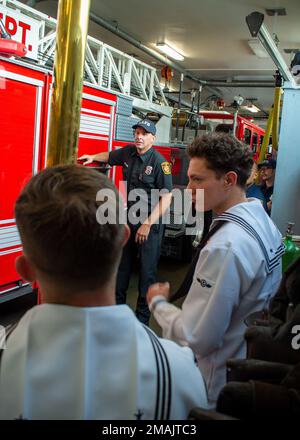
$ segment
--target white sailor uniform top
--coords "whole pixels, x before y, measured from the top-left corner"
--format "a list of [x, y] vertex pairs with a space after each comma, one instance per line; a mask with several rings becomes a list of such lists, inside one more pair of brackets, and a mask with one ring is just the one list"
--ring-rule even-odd
[[0, 419], [102, 419], [106, 420], [129, 419], [186, 419], [191, 409], [196, 406], [207, 407], [207, 400], [204, 382], [195, 361], [194, 355], [190, 349], [181, 347], [171, 341], [159, 339], [150, 329], [144, 327], [126, 305], [103, 307], [75, 307], [52, 304], [43, 304], [33, 308], [26, 313], [8, 339], [7, 348], [3, 350], [0, 368]]
[[246, 328], [244, 321], [249, 314], [267, 307], [270, 299], [275, 294], [281, 279], [281, 257], [284, 251], [280, 233], [257, 199], [248, 199], [248, 201], [234, 206], [215, 219], [211, 227], [220, 220], [226, 222], [209, 240], [201, 252], [195, 270], [192, 284], [181, 310], [168, 302], [161, 301], [155, 306], [154, 315], [163, 330], [163, 335], [181, 344], [190, 346], [196, 355], [199, 367], [206, 381], [210, 407], [214, 407], [219, 393], [226, 382], [226, 361], [230, 358], [244, 358], [246, 354], [244, 335]]

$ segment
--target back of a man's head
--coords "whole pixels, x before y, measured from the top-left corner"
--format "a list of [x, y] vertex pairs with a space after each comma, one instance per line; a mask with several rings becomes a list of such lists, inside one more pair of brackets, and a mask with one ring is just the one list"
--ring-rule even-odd
[[190, 158], [198, 158], [205, 159], [208, 167], [214, 171], [218, 177], [219, 177], [231, 171], [237, 172], [237, 185], [244, 188], [247, 180], [250, 175], [252, 169], [253, 161], [251, 149], [233, 136], [229, 134], [221, 133], [214, 133], [212, 134], [208, 134], [195, 138], [191, 145], [188, 148], [187, 153]]
[[[119, 225], [119, 193], [111, 181], [104, 175], [83, 166], [65, 165], [46, 169], [34, 176], [20, 194], [15, 206], [16, 221], [19, 229], [25, 253], [33, 264], [43, 273], [58, 283], [67, 285], [76, 290], [82, 289], [89, 290], [104, 286], [109, 281], [116, 270], [120, 257], [124, 235], [124, 225]], [[99, 190], [109, 190], [115, 200], [116, 222], [99, 225], [96, 215], [98, 209], [104, 203], [95, 200]]]

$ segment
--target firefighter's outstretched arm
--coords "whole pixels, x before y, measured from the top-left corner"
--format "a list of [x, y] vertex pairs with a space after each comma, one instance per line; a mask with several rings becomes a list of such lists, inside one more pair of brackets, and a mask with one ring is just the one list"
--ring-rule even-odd
[[108, 162], [109, 156], [109, 152], [102, 152], [94, 155], [90, 155], [86, 154], [78, 158], [78, 160], [82, 160], [85, 162], [82, 164], [86, 165], [92, 163], [93, 161], [104, 162]]

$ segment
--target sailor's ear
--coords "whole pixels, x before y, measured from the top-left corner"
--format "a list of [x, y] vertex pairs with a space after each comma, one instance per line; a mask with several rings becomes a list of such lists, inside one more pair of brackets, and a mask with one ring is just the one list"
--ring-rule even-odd
[[36, 280], [36, 275], [35, 270], [34, 268], [25, 255], [21, 255], [16, 258], [15, 262], [15, 266], [17, 271], [21, 277], [23, 279], [27, 281], [32, 282]]

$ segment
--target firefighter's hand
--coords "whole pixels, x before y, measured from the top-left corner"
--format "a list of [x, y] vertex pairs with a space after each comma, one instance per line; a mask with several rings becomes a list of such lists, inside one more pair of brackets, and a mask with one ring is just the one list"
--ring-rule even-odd
[[161, 296], [163, 296], [168, 300], [170, 293], [170, 284], [167, 282], [163, 282], [165, 283], [156, 283], [150, 286], [147, 293], [147, 301], [149, 305], [154, 297], [158, 295]]
[[150, 231], [151, 225], [149, 224], [142, 224], [137, 231], [135, 238], [135, 242], [139, 244], [143, 244], [148, 238]]
[[94, 161], [94, 157], [93, 155], [89, 155], [85, 154], [78, 158], [78, 160], [80, 160], [84, 161], [83, 165], [86, 165], [92, 163]]

